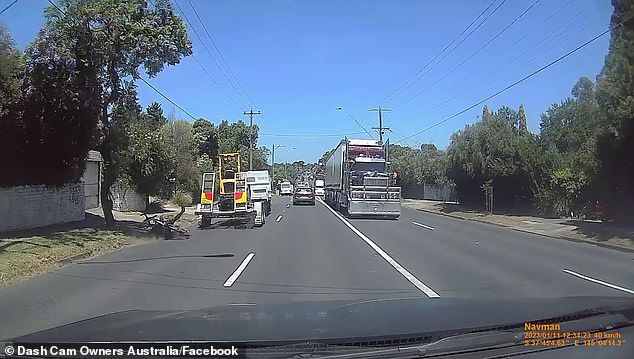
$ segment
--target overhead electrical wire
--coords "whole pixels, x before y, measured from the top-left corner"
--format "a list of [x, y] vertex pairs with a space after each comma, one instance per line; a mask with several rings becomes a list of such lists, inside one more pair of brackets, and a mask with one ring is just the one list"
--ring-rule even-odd
[[292, 133], [272, 133], [262, 132], [261, 135], [273, 137], [297, 137], [308, 138], [337, 137], [348, 136], [353, 135], [364, 134], [364, 132], [341, 133], [337, 134], [314, 134]]
[[[229, 65], [224, 56], [216, 44], [207, 28], [198, 13], [192, 2], [188, 0], [190, 6], [197, 19], [204, 31], [214, 48], [220, 56], [221, 60], [224, 64], [232, 77], [246, 98], [245, 101], [255, 108], [259, 108], [258, 107], [246, 91]], [[271, 130], [271, 128], [266, 119], [262, 114], [257, 118], [261, 119], [265, 126]]]
[[433, 65], [426, 71], [417, 78], [414, 82], [416, 82], [423, 78], [424, 76], [432, 70], [446, 58], [467, 39], [476, 31], [493, 15], [504, 5], [505, 1], [504, 0], [490, 13], [474, 28], [449, 52], [444, 55], [440, 60]]
[[250, 103], [255, 107], [257, 107], [253, 101], [245, 90], [240, 82], [225, 59], [222, 53], [217, 46], [215, 42], [203, 22], [194, 6], [191, 1], [188, 1], [189, 4], [207, 36], [215, 49], [219, 54], [222, 61], [237, 84], [247, 98]]
[[12, 2], [4, 8], [1, 10], [0, 11], [0, 15], [1, 15], [15, 4], [20, 0], [15, 0]]
[[194, 60], [207, 76], [222, 93], [240, 110], [242, 110], [242, 107], [225, 91], [211, 75], [201, 63], [193, 53], [192, 55], [191, 55]]
[[[504, 65], [496, 69], [496, 73], [500, 73], [510, 65], [527, 54], [532, 52], [539, 45], [548, 39], [562, 28], [567, 26], [571, 22], [577, 18], [586, 8], [580, 11], [571, 18], [538, 42], [533, 45]], [[436, 109], [445, 105], [460, 96], [470, 91], [476, 86], [481, 84], [487, 80], [492, 81], [490, 76], [482, 79], [478, 82], [460, 93], [455, 95], [444, 102], [434, 107], [423, 112], [408, 118], [405, 121], [416, 119]], [[463, 83], [474, 74], [480, 73], [480, 71], [495, 59], [510, 49], [510, 46], [489, 60], [488, 62], [481, 66], [479, 70], [473, 71], [453, 86], [455, 87]], [[581, 27], [583, 28], [564, 40], [566, 41], [586, 28], [593, 23]], [[543, 22], [542, 25], [560, 11], [560, 9]], [[543, 53], [548, 51], [538, 53], [538, 55], [542, 55]], [[522, 39], [526, 36], [525, 34]], [[571, 0], [568, 4], [572, 2]], [[561, 40], [558, 44], [562, 42]]]
[[[176, 0], [174, 0], [174, 3], [177, 7], [185, 20], [189, 26], [201, 43], [203, 47], [209, 56], [220, 70], [223, 75], [227, 81], [230, 85], [242, 99], [248, 108], [249, 103], [247, 99], [240, 92], [229, 78], [211, 52], [202, 38], [198, 33], [194, 26]], [[235, 103], [235, 102], [223, 89], [223, 93], [228, 97]], [[244, 107], [239, 106], [242, 111]], [[214, 83], [218, 83], [214, 81]]]
[[[470, 24], [447, 45], [433, 58], [413, 75], [403, 84], [385, 98], [377, 103], [383, 104], [394, 96], [396, 96], [406, 90], [417, 81], [421, 79], [419, 78], [417, 79], [410, 84], [408, 83], [412, 80], [422, 72], [430, 65], [450, 47], [456, 41], [481, 17], [490, 9], [497, 0], [495, 0], [490, 3], [488, 7], [483, 10]], [[457, 46], [450, 51], [447, 55], [457, 48]], [[503, 1], [499, 6], [500, 6], [505, 2]], [[469, 36], [472, 32], [471, 32], [463, 41]]]
[[511, 84], [489, 96], [458, 112], [430, 126], [411, 135], [396, 143], [412, 138], [416, 136], [449, 121], [454, 118], [482, 104], [492, 98], [512, 88], [539, 73], [550, 67], [571, 55], [605, 35], [609, 33], [614, 28], [622, 25], [620, 24], [606, 30], [579, 46], [556, 59]]
[[485, 48], [491, 43], [505, 32], [514, 24], [518, 21], [529, 11], [541, 1], [537, 0], [526, 9], [510, 23], [482, 46], [468, 57], [462, 62], [435, 82], [407, 100], [397, 105], [392, 107], [392, 109], [398, 108], [410, 102], [421, 95], [426, 92], [441, 81], [450, 75], [476, 55]]
[[198, 120], [198, 118], [197, 118], [190, 113], [167, 96], [142, 77], [138, 78], [143, 82], [149, 87], [160, 95], [168, 101], [173, 105], [180, 109], [180, 110], [194, 120]]

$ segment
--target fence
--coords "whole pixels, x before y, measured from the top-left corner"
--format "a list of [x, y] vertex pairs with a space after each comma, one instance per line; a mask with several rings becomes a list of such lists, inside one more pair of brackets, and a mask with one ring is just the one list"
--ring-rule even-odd
[[441, 186], [426, 184], [420, 184], [416, 185], [402, 186], [402, 198], [433, 200], [455, 202], [457, 201], [457, 192], [449, 185]]

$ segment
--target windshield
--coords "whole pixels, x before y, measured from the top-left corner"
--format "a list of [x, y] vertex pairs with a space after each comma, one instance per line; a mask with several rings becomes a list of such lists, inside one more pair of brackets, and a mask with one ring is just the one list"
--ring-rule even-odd
[[373, 162], [369, 163], [363, 162], [357, 162], [353, 164], [352, 169], [353, 171], [362, 172], [375, 172], [383, 173], [386, 171], [386, 167], [384, 162]]
[[[291, 1], [287, 0], [0, 0], [0, 356], [12, 338], [58, 327], [55, 336], [37, 343], [51, 343], [62, 337], [64, 325], [84, 322], [77, 343], [187, 340], [258, 341], [293, 340], [307, 346], [347, 338], [353, 347], [410, 345], [468, 328], [484, 336], [523, 321], [551, 324], [572, 318], [586, 319], [583, 309], [602, 309], [634, 297], [634, 0]], [[569, 308], [584, 313], [565, 316]]]

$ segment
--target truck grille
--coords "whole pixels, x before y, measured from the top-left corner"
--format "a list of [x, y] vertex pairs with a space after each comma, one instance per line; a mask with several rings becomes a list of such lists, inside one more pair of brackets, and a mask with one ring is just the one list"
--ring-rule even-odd
[[389, 178], [381, 177], [365, 177], [363, 180], [363, 184], [364, 186], [368, 186], [387, 187], [389, 184]]

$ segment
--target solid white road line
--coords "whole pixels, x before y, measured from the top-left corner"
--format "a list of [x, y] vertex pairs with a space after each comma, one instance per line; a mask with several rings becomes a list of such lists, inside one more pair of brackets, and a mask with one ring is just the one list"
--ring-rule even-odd
[[402, 275], [416, 287], [430, 298], [437, 298], [441, 296], [423, 283], [408, 271], [376, 244], [355, 227], [340, 214], [333, 210], [333, 209], [320, 199], [317, 200], [326, 207], [349, 228], [362, 239]]
[[241, 274], [255, 255], [255, 253], [251, 252], [246, 257], [234, 272], [227, 280], [223, 285], [225, 287], [231, 287]]
[[280, 215], [276, 218], [276, 222], [279, 222], [281, 220], [283, 216], [281, 215]]
[[618, 290], [622, 291], [627, 293], [634, 294], [634, 290], [632, 290], [616, 285], [596, 279], [581, 274], [564, 268], [563, 272], [567, 273], [574, 276], [599, 284]]
[[427, 225], [412, 221], [413, 224], [419, 226], [420, 226], [427, 229], [434, 231], [434, 228], [430, 226], [427, 226]]

